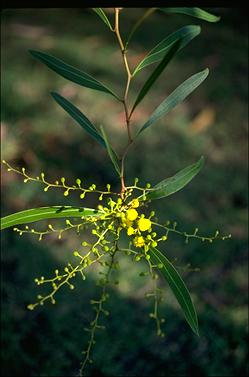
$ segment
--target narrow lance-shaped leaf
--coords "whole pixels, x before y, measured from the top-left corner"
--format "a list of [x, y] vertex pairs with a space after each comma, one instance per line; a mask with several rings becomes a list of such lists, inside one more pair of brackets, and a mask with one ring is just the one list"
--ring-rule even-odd
[[140, 102], [141, 102], [152, 86], [169, 63], [174, 56], [178, 50], [181, 42], [181, 40], [177, 40], [176, 43], [175, 41], [169, 50], [168, 49], [163, 59], [147, 80], [140, 91], [131, 111], [131, 115], [135, 109]]
[[153, 200], [162, 198], [171, 195], [180, 190], [190, 182], [199, 172], [202, 168], [204, 163], [204, 157], [202, 156], [197, 163], [191, 165], [183, 169], [173, 176], [164, 180], [160, 182], [151, 189], [153, 190], [146, 193], [146, 198], [149, 200]]
[[138, 64], [133, 73], [133, 77], [142, 69], [154, 63], [160, 61], [164, 57], [166, 53], [172, 46], [176, 42], [180, 40], [181, 42], [179, 47], [179, 51], [190, 42], [194, 38], [199, 34], [201, 30], [200, 26], [196, 25], [188, 25], [179, 29], [175, 32], [171, 34], [164, 39], [151, 50], [139, 64]]
[[108, 18], [102, 8], [92, 8], [93, 10], [102, 20], [108, 27], [110, 30], [114, 30], [113, 29]]
[[99, 216], [103, 213], [101, 211], [89, 208], [78, 207], [66, 206], [62, 205], [60, 206], [55, 206], [35, 208], [15, 213], [1, 218], [1, 230], [14, 226], [22, 224], [34, 222], [42, 220], [58, 218], [67, 218], [69, 217], [74, 218], [78, 217], [83, 218], [89, 216]]
[[138, 132], [137, 136], [161, 117], [166, 114], [181, 102], [201, 84], [206, 78], [210, 70], [206, 69], [192, 76], [185, 81], [174, 90], [156, 109], [151, 116]]
[[200, 8], [196, 7], [177, 7], [175, 8], [158, 8], [161, 10], [166, 13], [175, 13], [188, 15], [196, 18], [204, 20], [208, 22], [216, 22], [220, 20], [220, 16], [216, 16]]
[[104, 85], [100, 82], [88, 74], [72, 66], [67, 64], [61, 60], [51, 55], [38, 51], [33, 50], [29, 50], [31, 55], [46, 65], [51, 69], [63, 77], [79, 85], [110, 94], [116, 98], [119, 99], [117, 95]]
[[158, 9], [156, 8], [149, 8], [137, 21], [132, 28], [130, 33], [129, 34], [127, 40], [125, 44], [125, 48], [127, 48], [133, 36], [137, 30], [145, 20], [148, 17]]
[[96, 128], [84, 114], [76, 107], [70, 102], [62, 96], [57, 93], [53, 92], [51, 94], [52, 96], [55, 100], [72, 118], [88, 133], [97, 141], [103, 146], [106, 147], [105, 141], [104, 140], [97, 129]]
[[196, 312], [189, 292], [184, 282], [181, 277], [177, 271], [168, 259], [158, 249], [151, 247], [150, 251], [151, 259], [153, 264], [158, 265], [163, 265], [159, 270], [162, 274], [168, 283], [178, 302], [180, 306], [183, 311], [185, 317], [193, 332], [199, 335], [198, 328], [198, 321]]
[[108, 153], [111, 160], [113, 164], [115, 169], [119, 176], [121, 175], [121, 169], [120, 171], [119, 161], [117, 156], [115, 152], [111, 146], [108, 139], [103, 127], [101, 125], [100, 128], [103, 138], [105, 142]]

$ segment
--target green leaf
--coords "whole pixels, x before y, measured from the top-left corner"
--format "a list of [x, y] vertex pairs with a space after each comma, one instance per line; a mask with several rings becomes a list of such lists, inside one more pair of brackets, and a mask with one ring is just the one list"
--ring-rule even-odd
[[102, 20], [108, 27], [110, 30], [114, 30], [113, 29], [108, 18], [102, 8], [92, 8], [93, 10]]
[[206, 78], [210, 70], [206, 69], [192, 76], [185, 81], [174, 90], [156, 109], [151, 116], [138, 132], [137, 136], [143, 131], [156, 121], [161, 117], [166, 114], [181, 102], [201, 84]]
[[163, 71], [174, 56], [178, 50], [181, 42], [181, 40], [177, 40], [172, 44], [170, 48], [166, 53], [163, 59], [157, 67], [150, 76], [143, 86], [139, 93], [131, 111], [131, 115], [137, 106], [142, 100]]
[[62, 205], [60, 206], [56, 206], [35, 208], [15, 213], [1, 218], [1, 230], [14, 226], [26, 223], [36, 222], [37, 221], [56, 218], [65, 218], [69, 217], [73, 218], [78, 217], [97, 216], [101, 215], [101, 211], [89, 208], [78, 207], [66, 206]]
[[166, 13], [176, 13], [188, 15], [196, 18], [204, 20], [210, 22], [216, 22], [220, 20], [220, 16], [216, 16], [200, 8], [196, 7], [177, 7], [175, 8], [158, 8], [161, 10]]
[[71, 117], [88, 133], [103, 146], [106, 148], [106, 145], [104, 140], [97, 129], [82, 112], [70, 102], [62, 96], [57, 93], [53, 92], [50, 93], [55, 100]]
[[202, 156], [197, 163], [191, 165], [183, 169], [177, 173], [175, 175], [160, 182], [151, 189], [153, 190], [146, 193], [146, 198], [149, 200], [153, 200], [162, 198], [171, 195], [180, 190], [190, 182], [199, 172], [202, 168], [204, 163], [204, 157]]
[[145, 20], [145, 19], [157, 10], [157, 8], [149, 8], [137, 21], [132, 28], [128, 36], [127, 40], [125, 44], [125, 49], [127, 48], [132, 38], [136, 31], [141, 25]]
[[113, 164], [115, 169], [119, 176], [121, 175], [121, 169], [120, 171], [119, 161], [117, 155], [111, 146], [108, 139], [103, 127], [101, 125], [100, 128], [103, 138], [105, 142], [108, 153], [111, 160]]
[[166, 53], [172, 46], [176, 41], [181, 41], [180, 45], [178, 50], [180, 50], [190, 42], [194, 38], [199, 34], [201, 30], [200, 26], [196, 25], [189, 25], [184, 27], [171, 34], [164, 39], [152, 49], [138, 65], [133, 72], [134, 77], [139, 71], [147, 66], [159, 61], [164, 57]]
[[110, 94], [116, 98], [119, 99], [116, 94], [114, 94], [111, 90], [91, 76], [84, 72], [72, 66], [67, 64], [61, 60], [51, 55], [38, 51], [33, 50], [29, 50], [31, 55], [46, 65], [51, 69], [63, 77], [79, 85]]
[[163, 268], [158, 269], [162, 274], [167, 281], [179, 304], [182, 309], [185, 316], [186, 320], [195, 334], [199, 335], [198, 328], [198, 321], [196, 312], [189, 292], [184, 282], [181, 277], [177, 271], [168, 259], [158, 249], [151, 247], [150, 249], [151, 253], [151, 257], [152, 263], [156, 265], [160, 264], [163, 265]]

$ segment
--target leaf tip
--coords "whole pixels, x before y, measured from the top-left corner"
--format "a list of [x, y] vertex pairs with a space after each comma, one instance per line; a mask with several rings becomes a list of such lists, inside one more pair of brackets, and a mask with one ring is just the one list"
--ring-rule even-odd
[[209, 68], [205, 68], [207, 69], [204, 69], [203, 73], [205, 73], [206, 77], [208, 76], [209, 72]]
[[198, 172], [203, 168], [205, 161], [205, 157], [202, 155], [199, 160], [196, 164], [196, 167], [198, 167]]
[[59, 94], [53, 91], [51, 91], [50, 94], [56, 101], [60, 96]]
[[37, 58], [39, 53], [39, 51], [31, 49], [28, 49], [28, 51], [33, 57]]
[[196, 35], [200, 34], [201, 30], [201, 26], [199, 25], [189, 25], [193, 27], [191, 28], [195, 28], [196, 32]]
[[200, 165], [204, 165], [205, 161], [205, 157], [202, 155], [200, 158], [199, 163], [200, 161]]
[[191, 326], [194, 333], [199, 337], [200, 337], [199, 328], [198, 323], [199, 322], [195, 323], [195, 326]]
[[222, 16], [219, 16], [213, 15], [212, 21], [209, 22], [215, 22], [213, 23], [220, 21], [221, 17]]
[[105, 131], [103, 125], [100, 125], [99, 128], [101, 133], [105, 140], [106, 136]]

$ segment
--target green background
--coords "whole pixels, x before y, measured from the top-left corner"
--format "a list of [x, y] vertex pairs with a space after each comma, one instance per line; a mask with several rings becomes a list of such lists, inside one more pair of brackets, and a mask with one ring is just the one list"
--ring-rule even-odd
[[[143, 297], [150, 288], [150, 282], [144, 277], [137, 276], [144, 268], [126, 257], [121, 260], [118, 276], [120, 283], [110, 289], [111, 297], [108, 303], [110, 315], [106, 320], [107, 329], [98, 333], [93, 357], [95, 362], [86, 372], [92, 376], [150, 376], [181, 375], [225, 376], [246, 374], [248, 317], [247, 296], [248, 271], [247, 264], [247, 147], [247, 100], [248, 96], [247, 75], [247, 18], [243, 9], [231, 8], [212, 8], [211, 12], [221, 16], [220, 22], [213, 24], [182, 15], [167, 15], [157, 12], [147, 19], [131, 42], [128, 57], [132, 67], [136, 66], [146, 53], [165, 37], [184, 25], [197, 24], [202, 26], [202, 33], [176, 56], [134, 114], [132, 128], [137, 130], [167, 95], [189, 76], [207, 67], [211, 70], [209, 77], [189, 98], [143, 133], [132, 149], [126, 164], [126, 181], [131, 185], [137, 176], [142, 184], [149, 182], [153, 185], [204, 156], [206, 160], [203, 170], [186, 188], [174, 195], [153, 203], [153, 208], [161, 221], [177, 221], [179, 228], [190, 232], [197, 226], [203, 235], [213, 234], [217, 228], [224, 234], [232, 234], [231, 240], [208, 243], [193, 241], [186, 245], [183, 238], [171, 236], [163, 249], [179, 270], [191, 292], [199, 316], [200, 338], [196, 337], [185, 322], [183, 315], [164, 281], [160, 284], [165, 290], [165, 298], [160, 313], [167, 319], [163, 326], [167, 336], [163, 339], [157, 338], [153, 321], [148, 317], [152, 303]], [[105, 151], [78, 126], [54, 101], [48, 93], [57, 91], [78, 106], [96, 126], [103, 124], [117, 150], [121, 152], [126, 142], [126, 135], [122, 106], [110, 96], [77, 85], [65, 80], [31, 57], [27, 49], [38, 49], [56, 56], [92, 75], [121, 95], [124, 89], [125, 76], [120, 53], [114, 36], [95, 14], [87, 9], [13, 9], [2, 12], [2, 157], [17, 167], [25, 166], [28, 172], [35, 176], [43, 170], [51, 181], [63, 176], [72, 182], [78, 177], [88, 184], [94, 183], [101, 187], [110, 182], [118, 191], [119, 183]], [[94, 316], [88, 300], [98, 296], [98, 289], [94, 284], [98, 276], [95, 270], [89, 272], [86, 282], [78, 281], [74, 292], [66, 288], [59, 293], [57, 306], [48, 304], [30, 313], [25, 307], [41, 292], [33, 281], [35, 277], [52, 275], [55, 268], [62, 268], [81, 241], [73, 232], [60, 241], [52, 237], [39, 243], [35, 237], [20, 236], [7, 229], [2, 235], [2, 374], [6, 376], [77, 376], [82, 351], [87, 344], [87, 334], [82, 330]], [[96, 198], [87, 198], [83, 203], [76, 195], [65, 198], [62, 193], [51, 189], [46, 194], [38, 183], [23, 184], [22, 178], [2, 168], [2, 215], [29, 208], [57, 204], [96, 205]], [[121, 11], [121, 34], [126, 35], [138, 17], [145, 11], [134, 8]], [[130, 95], [130, 105], [134, 100], [137, 92], [154, 67], [150, 66], [139, 73], [132, 84]], [[184, 271], [187, 263], [201, 271]], [[113, 17], [111, 8], [108, 14]]]

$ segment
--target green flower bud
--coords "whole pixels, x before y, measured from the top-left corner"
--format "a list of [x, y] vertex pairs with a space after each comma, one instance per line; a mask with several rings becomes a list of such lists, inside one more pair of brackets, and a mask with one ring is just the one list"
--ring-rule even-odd
[[76, 180], [76, 183], [79, 187], [81, 185], [81, 181], [78, 177]]

